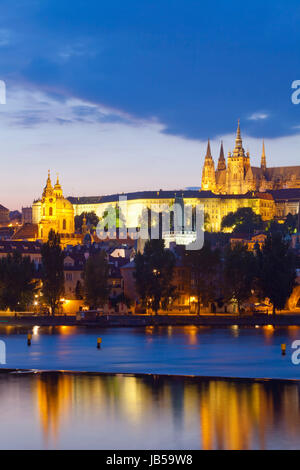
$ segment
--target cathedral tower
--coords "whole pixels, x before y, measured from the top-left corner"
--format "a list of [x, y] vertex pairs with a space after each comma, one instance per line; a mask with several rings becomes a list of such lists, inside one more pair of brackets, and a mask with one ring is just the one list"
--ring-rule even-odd
[[266, 169], [266, 162], [265, 145], [263, 140], [263, 146], [261, 160], [261, 169], [262, 169], [264, 173]]
[[216, 191], [215, 190], [216, 186], [216, 182], [215, 171], [214, 161], [211, 154], [210, 142], [208, 139], [207, 149], [202, 174], [202, 190]]
[[[243, 147], [241, 134], [240, 127], [240, 123], [238, 120], [238, 125], [236, 138], [235, 143], [235, 147], [232, 154], [229, 154], [228, 161], [228, 165], [226, 179], [226, 190], [227, 194], [242, 194], [246, 193], [249, 189], [249, 180], [253, 178], [253, 175], [251, 175], [250, 158], [249, 152], [246, 154]], [[246, 182], [246, 176], [248, 173], [247, 180]]]

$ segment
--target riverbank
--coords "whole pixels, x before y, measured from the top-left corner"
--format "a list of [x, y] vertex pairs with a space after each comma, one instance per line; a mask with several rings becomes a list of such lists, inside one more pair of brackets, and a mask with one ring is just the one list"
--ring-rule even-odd
[[281, 383], [293, 383], [300, 384], [300, 379], [282, 378], [247, 377], [231, 376], [215, 376], [199, 375], [177, 374], [170, 374], [160, 373], [156, 374], [150, 373], [103, 372], [95, 371], [53, 370], [23, 369], [0, 368], [0, 375], [11, 374], [30, 374], [38, 375], [41, 377], [54, 375], [69, 376], [105, 377], [134, 377], [138, 379], [162, 380], [167, 379], [182, 381], [182, 380], [194, 382], [196, 383], [216, 381], [229, 382], [233, 381], [247, 384], [248, 383], [264, 383], [268, 382]]
[[58, 315], [54, 317], [48, 316], [0, 316], [0, 325], [27, 326], [78, 326], [101, 327], [136, 327], [159, 326], [187, 326], [191, 325], [200, 326], [223, 327], [238, 325], [239, 326], [251, 327], [268, 325], [279, 326], [300, 326], [300, 313], [285, 314], [270, 315], [260, 314], [248, 316], [243, 315], [241, 316], [218, 314], [220, 315], [160, 315], [156, 316], [138, 315], [107, 315], [101, 316], [95, 320], [82, 320], [78, 321], [75, 316]]

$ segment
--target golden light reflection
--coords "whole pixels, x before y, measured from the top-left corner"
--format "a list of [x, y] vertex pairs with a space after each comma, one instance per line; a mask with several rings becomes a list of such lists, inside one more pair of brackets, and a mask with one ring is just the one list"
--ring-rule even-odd
[[275, 329], [273, 325], [265, 325], [267, 326], [263, 326], [262, 329], [264, 336], [266, 339], [267, 340], [271, 340], [274, 334]]
[[192, 345], [196, 345], [198, 343], [199, 339], [198, 333], [199, 331], [197, 326], [190, 325], [192, 326], [183, 326], [184, 332], [187, 336], [188, 340], [188, 344]]
[[[231, 450], [242, 449], [250, 449], [254, 447], [260, 449], [264, 449], [266, 445], [268, 431], [274, 423], [274, 408], [278, 406], [274, 401], [276, 394], [269, 393], [263, 384], [253, 383], [254, 384], [233, 383], [229, 381], [210, 381], [205, 388], [200, 389], [200, 398], [201, 448], [208, 450], [211, 449], [227, 449]], [[300, 430], [299, 407], [298, 401], [294, 408], [297, 418], [291, 416], [287, 416], [287, 426], [295, 432]], [[289, 397], [295, 394], [288, 390]], [[290, 428], [289, 423], [293, 421], [294, 425]]]
[[33, 334], [34, 336], [38, 335], [38, 332], [40, 328], [40, 326], [34, 326], [33, 329]]
[[73, 326], [69, 326], [61, 325], [63, 326], [58, 326], [58, 333], [62, 335], [70, 335], [74, 334], [74, 328]]
[[[164, 438], [166, 434], [181, 436], [187, 431], [201, 449], [267, 449], [274, 436], [283, 435], [285, 440], [297, 442], [300, 434], [300, 410], [299, 389], [296, 384], [273, 383], [269, 381], [195, 380], [152, 376], [142, 377], [117, 375], [105, 376], [77, 374], [52, 373], [37, 375], [36, 392], [39, 417], [46, 446], [52, 440], [59, 441], [60, 429], [72, 433], [71, 423], [76, 419], [84, 426], [94, 421], [104, 428], [106, 421], [115, 422], [117, 428], [120, 423], [128, 430], [128, 435], [124, 436], [124, 446], [130, 442], [132, 430], [144, 432], [146, 427], [150, 439], [151, 429], [158, 429]], [[115, 436], [111, 436], [112, 444]]]
[[61, 374], [53, 374], [49, 375], [38, 375], [36, 388], [38, 409], [42, 427], [44, 439], [47, 442], [50, 436], [56, 441], [58, 437], [60, 422], [65, 420], [70, 408], [72, 401], [72, 397], [73, 381], [71, 377]]

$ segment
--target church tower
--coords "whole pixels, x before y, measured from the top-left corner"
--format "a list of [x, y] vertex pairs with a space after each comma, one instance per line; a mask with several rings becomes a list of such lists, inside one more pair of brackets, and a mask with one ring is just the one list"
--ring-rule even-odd
[[214, 161], [211, 154], [210, 141], [208, 140], [207, 150], [204, 163], [202, 174], [202, 190], [215, 191], [216, 187], [216, 183], [215, 170]]
[[62, 198], [63, 196], [62, 188], [59, 181], [59, 177], [57, 173], [57, 181], [53, 189], [54, 191], [54, 195], [55, 193], [56, 198]]
[[246, 180], [246, 176], [249, 170], [251, 171], [250, 164], [250, 157], [249, 153], [246, 154], [243, 147], [240, 128], [240, 121], [238, 121], [238, 125], [236, 138], [235, 143], [235, 147], [232, 154], [229, 153], [228, 160], [228, 165], [226, 179], [227, 194], [245, 194], [249, 189], [249, 184], [250, 174], [248, 174], [247, 183]]
[[56, 184], [52, 188], [52, 185], [49, 170], [48, 176], [41, 200], [38, 202], [40, 209], [40, 216], [37, 221], [38, 227], [38, 238], [43, 241], [47, 241], [49, 233], [51, 229], [59, 233], [61, 237], [65, 237], [71, 244], [71, 238], [75, 231], [74, 220], [74, 209], [71, 203], [63, 197], [63, 193], [58, 176]]
[[261, 168], [264, 173], [266, 170], [266, 159], [265, 148], [264, 139], [263, 141], [263, 146], [261, 160]]
[[219, 157], [217, 169], [219, 171], [226, 170], [226, 161], [224, 156], [223, 141], [221, 141], [220, 155]]

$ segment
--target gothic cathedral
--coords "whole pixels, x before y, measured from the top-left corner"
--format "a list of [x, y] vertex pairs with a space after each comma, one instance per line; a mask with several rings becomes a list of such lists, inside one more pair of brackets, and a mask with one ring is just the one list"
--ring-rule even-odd
[[224, 154], [223, 143], [221, 143], [220, 154], [216, 171], [213, 158], [211, 152], [210, 141], [208, 141], [207, 149], [202, 174], [202, 190], [210, 191], [216, 194], [229, 194], [227, 195], [244, 194], [253, 191], [265, 192], [267, 190], [272, 190], [290, 188], [300, 188], [300, 166], [286, 167], [274, 167], [268, 168], [266, 161], [265, 146], [263, 141], [263, 147], [260, 167], [252, 167], [250, 161], [250, 154], [244, 150], [241, 136], [240, 123], [238, 122], [237, 134], [235, 142], [235, 147], [232, 153], [228, 152], [227, 166]]

